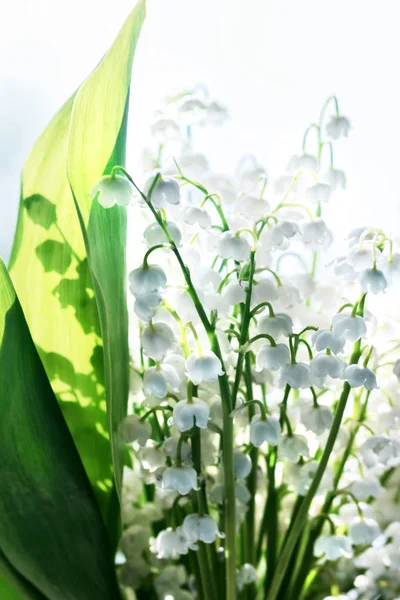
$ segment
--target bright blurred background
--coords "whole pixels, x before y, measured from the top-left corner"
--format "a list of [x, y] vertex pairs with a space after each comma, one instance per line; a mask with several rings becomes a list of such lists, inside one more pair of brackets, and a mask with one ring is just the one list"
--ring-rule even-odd
[[[229, 107], [231, 119], [227, 126], [210, 131], [202, 142], [217, 170], [232, 171], [242, 153], [254, 153], [273, 178], [280, 175], [290, 155], [301, 150], [301, 141], [305, 127], [318, 117], [320, 106], [332, 91], [338, 95], [341, 111], [350, 118], [353, 126], [350, 139], [338, 142], [336, 166], [345, 170], [348, 178], [348, 190], [331, 209], [336, 225], [344, 235], [351, 226], [371, 224], [387, 228], [396, 236], [399, 221], [400, 119], [400, 87], [398, 81], [400, 1], [396, 0], [190, 0], [149, 0], [147, 17], [134, 62], [131, 117], [129, 140], [131, 170], [135, 170], [155, 110], [164, 96], [179, 87], [190, 87], [201, 80], [207, 84], [213, 97]], [[65, 2], [50, 0], [14, 0], [3, 7], [0, 33], [0, 254], [8, 260], [16, 220], [21, 167], [32, 144], [55, 112], [93, 68], [107, 49], [134, 4], [134, 0], [71, 0]]]

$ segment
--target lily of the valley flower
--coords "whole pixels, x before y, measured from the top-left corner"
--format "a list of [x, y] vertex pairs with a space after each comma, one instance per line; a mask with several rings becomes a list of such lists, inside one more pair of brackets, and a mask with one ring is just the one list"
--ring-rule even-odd
[[226, 231], [221, 234], [218, 240], [217, 248], [218, 254], [224, 258], [232, 258], [236, 261], [240, 262], [248, 260], [251, 249], [249, 242], [242, 236], [231, 231]]
[[277, 445], [280, 439], [281, 431], [279, 420], [272, 416], [264, 419], [259, 415], [253, 415], [250, 427], [250, 442], [256, 447], [260, 447], [265, 442], [273, 446]]
[[99, 204], [105, 208], [111, 208], [115, 205], [126, 206], [132, 203], [135, 198], [135, 192], [134, 188], [128, 179], [125, 176], [114, 174], [103, 176], [97, 184], [95, 185], [90, 194], [93, 199], [97, 196]]
[[176, 466], [174, 467], [169, 467], [163, 472], [162, 482], [163, 488], [169, 491], [177, 491], [179, 494], [184, 495], [188, 494], [192, 490], [199, 490], [200, 488], [197, 483], [197, 473], [191, 466]]
[[219, 531], [218, 526], [214, 519], [209, 515], [202, 515], [195, 513], [186, 516], [183, 522], [182, 529], [184, 534], [192, 546], [201, 541], [208, 544], [213, 543], [217, 537], [223, 538], [225, 536]]
[[191, 401], [187, 400], [181, 400], [174, 406], [173, 413], [173, 419], [174, 423], [181, 432], [187, 431], [195, 425], [200, 428], [207, 428], [207, 424], [208, 422], [210, 409], [207, 403], [197, 398], [193, 398]]
[[194, 385], [198, 385], [202, 382], [213, 382], [217, 381], [218, 377], [224, 374], [220, 359], [211, 351], [203, 354], [195, 353], [191, 354], [186, 361], [186, 368], [188, 376]]

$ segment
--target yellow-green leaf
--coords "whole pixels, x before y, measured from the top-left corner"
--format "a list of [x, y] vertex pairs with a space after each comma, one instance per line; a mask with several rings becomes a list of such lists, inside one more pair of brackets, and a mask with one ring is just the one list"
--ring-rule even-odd
[[87, 476], [32, 339], [19, 302], [3, 262], [0, 260], [0, 479], [1, 483], [0, 504], [0, 570], [23, 592], [23, 596], [32, 600], [116, 600], [120, 598], [112, 557], [103, 521]]
[[118, 431], [119, 426], [126, 413], [129, 381], [128, 328], [125, 283], [126, 208], [118, 206], [105, 210], [96, 200], [92, 201], [89, 193], [104, 173], [109, 173], [115, 164], [123, 164], [124, 160], [128, 101], [132, 61], [140, 31], [145, 15], [145, 0], [140, 0], [128, 18], [113, 45], [100, 64], [78, 91], [73, 105], [68, 150], [67, 172], [81, 224], [99, 312], [104, 348], [106, 393], [115, 479], [118, 491], [120, 491], [124, 458], [124, 447]]

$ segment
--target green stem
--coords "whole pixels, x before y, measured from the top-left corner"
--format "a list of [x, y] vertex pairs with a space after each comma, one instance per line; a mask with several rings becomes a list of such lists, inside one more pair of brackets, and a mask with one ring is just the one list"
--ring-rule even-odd
[[[333, 423], [322, 455], [316, 472], [309, 489], [302, 502], [291, 531], [288, 537], [287, 542], [280, 559], [273, 579], [266, 600], [276, 600], [284, 577], [299, 537], [307, 522], [308, 512], [321, 481], [325, 471], [337, 437], [351, 389], [349, 384], [345, 381], [337, 407]], [[360, 357], [360, 340], [354, 346], [350, 364], [356, 364]]]

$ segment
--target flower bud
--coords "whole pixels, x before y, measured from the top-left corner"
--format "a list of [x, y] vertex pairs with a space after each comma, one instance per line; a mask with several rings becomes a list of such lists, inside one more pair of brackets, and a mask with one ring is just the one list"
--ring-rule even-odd
[[359, 316], [353, 316], [342, 313], [337, 313], [332, 320], [332, 331], [334, 335], [340, 338], [343, 338], [347, 341], [354, 342], [364, 337], [367, 331], [367, 327], [364, 319]]
[[311, 382], [316, 385], [321, 389], [325, 387], [326, 378], [329, 377], [336, 379], [342, 378], [343, 372], [346, 366], [344, 362], [336, 356], [321, 353], [314, 356], [310, 362]]
[[209, 515], [205, 515], [201, 516], [194, 512], [193, 514], [187, 515], [183, 521], [182, 528], [184, 534], [192, 546], [199, 541], [206, 543], [213, 543], [217, 537], [223, 538], [224, 534], [220, 533], [216, 521]]
[[374, 519], [368, 518], [355, 518], [351, 523], [349, 527], [348, 534], [350, 540], [353, 545], [371, 545], [378, 537], [382, 533], [378, 524]]
[[167, 282], [167, 278], [162, 268], [156, 265], [151, 265], [145, 266], [143, 265], [129, 273], [130, 290], [135, 297], [137, 297], [143, 294], [148, 294], [154, 292], [158, 292], [164, 289]]
[[[144, 231], [143, 236], [148, 248], [161, 244], [169, 243], [167, 237], [159, 224], [156, 222], [148, 226]], [[181, 232], [178, 226], [172, 221], [167, 221], [165, 225], [171, 237], [176, 245], [180, 246], [182, 238]]]
[[256, 370], [259, 372], [265, 369], [269, 369], [274, 371], [278, 370], [286, 364], [290, 362], [290, 352], [287, 346], [283, 344], [277, 344], [275, 347], [268, 344], [263, 344], [257, 353], [256, 358]]
[[252, 468], [252, 463], [250, 457], [239, 450], [235, 449], [234, 452], [234, 461], [235, 475], [237, 479], [246, 479], [250, 473]]
[[163, 488], [169, 491], [177, 491], [179, 494], [184, 495], [188, 494], [192, 489], [197, 491], [201, 488], [197, 484], [197, 473], [191, 466], [177, 466], [175, 467], [169, 467], [163, 472], [162, 482]]
[[144, 353], [150, 358], [157, 362], [161, 361], [172, 347], [175, 342], [175, 337], [173, 331], [167, 324], [161, 322], [159, 323], [150, 324], [144, 331], [142, 337], [142, 345]]
[[195, 425], [200, 428], [207, 428], [207, 425], [209, 417], [209, 407], [207, 403], [197, 398], [193, 398], [192, 402], [185, 400], [180, 401], [174, 406], [173, 413], [173, 422], [181, 432], [188, 431]]
[[335, 354], [341, 353], [344, 351], [345, 339], [335, 334], [329, 330], [325, 329], [320, 329], [312, 335], [312, 343], [315, 347], [318, 352], [328, 349]]
[[310, 367], [303, 363], [296, 363], [292, 364], [286, 364], [283, 368], [281, 374], [281, 384], [287, 384], [294, 389], [298, 390], [304, 388], [310, 387], [311, 383], [310, 372]]
[[336, 115], [331, 117], [330, 121], [326, 124], [326, 134], [331, 138], [335, 140], [339, 139], [341, 137], [348, 137], [349, 132], [350, 128], [350, 124], [349, 120], [345, 117], [340, 115]]
[[186, 361], [186, 365], [187, 375], [194, 385], [198, 385], [202, 382], [213, 382], [217, 381], [218, 377], [224, 374], [220, 359], [211, 351], [200, 356], [198, 353], [192, 353]]
[[255, 567], [249, 563], [244, 563], [241, 567], [238, 573], [237, 578], [237, 584], [240, 591], [246, 586], [251, 584], [257, 581], [257, 573]]
[[260, 447], [265, 442], [273, 446], [277, 445], [280, 439], [281, 431], [279, 420], [272, 416], [263, 420], [260, 415], [253, 415], [250, 426], [250, 442], [256, 447]]
[[144, 374], [144, 391], [146, 395], [154, 395], [159, 398], [164, 398], [170, 389], [178, 393], [180, 385], [180, 380], [177, 372], [171, 365], [165, 364], [159, 366], [149, 367]]
[[378, 389], [376, 377], [374, 373], [368, 368], [364, 367], [355, 364], [351, 364], [345, 369], [343, 373], [343, 379], [347, 381], [352, 388], [364, 386], [367, 390]]
[[297, 463], [301, 456], [305, 458], [309, 458], [309, 451], [306, 438], [302, 436], [298, 435], [286, 435], [281, 438], [279, 445], [278, 452], [281, 459], [286, 459], [290, 462]]
[[258, 325], [259, 332], [264, 333], [271, 335], [274, 339], [278, 339], [282, 335], [288, 337], [293, 331], [293, 322], [290, 316], [286, 314], [282, 313], [277, 313], [273, 316], [267, 316], [260, 318]]
[[311, 405], [305, 407], [302, 411], [301, 416], [303, 425], [309, 430], [313, 432], [317, 435], [321, 435], [324, 431], [330, 429], [333, 421], [333, 416], [331, 410], [326, 406], [317, 406]]
[[314, 556], [330, 561], [334, 561], [343, 557], [348, 558], [352, 558], [352, 549], [350, 540], [346, 537], [341, 535], [321, 535], [316, 541], [314, 548]]
[[125, 176], [117, 175], [104, 175], [94, 187], [89, 195], [93, 198], [97, 196], [99, 204], [105, 208], [110, 208], [117, 204], [121, 206], [126, 206], [132, 203], [135, 197], [135, 192], [134, 188], [130, 182]]
[[319, 182], [314, 184], [306, 189], [305, 194], [306, 200], [314, 204], [325, 203], [329, 201], [331, 194], [331, 189], [328, 184]]
[[175, 531], [171, 528], [161, 531], [156, 538], [150, 538], [150, 551], [155, 554], [156, 554], [158, 559], [177, 559], [182, 555], [187, 555], [189, 548], [189, 543], [183, 531], [182, 527], [178, 527]]
[[251, 247], [247, 240], [243, 237], [230, 231], [225, 231], [219, 237], [217, 245], [217, 250], [219, 255], [224, 258], [233, 258], [234, 260], [239, 262], [248, 260], [251, 251]]
[[152, 429], [149, 423], [145, 421], [141, 421], [139, 417], [135, 414], [131, 414], [126, 417], [122, 422], [120, 428], [123, 436], [126, 443], [131, 443], [137, 441], [141, 446], [145, 446], [149, 437], [150, 439]]
[[383, 272], [375, 268], [371, 268], [363, 271], [360, 278], [360, 285], [362, 290], [366, 292], [369, 291], [375, 295], [386, 290], [387, 286], [387, 282]]

